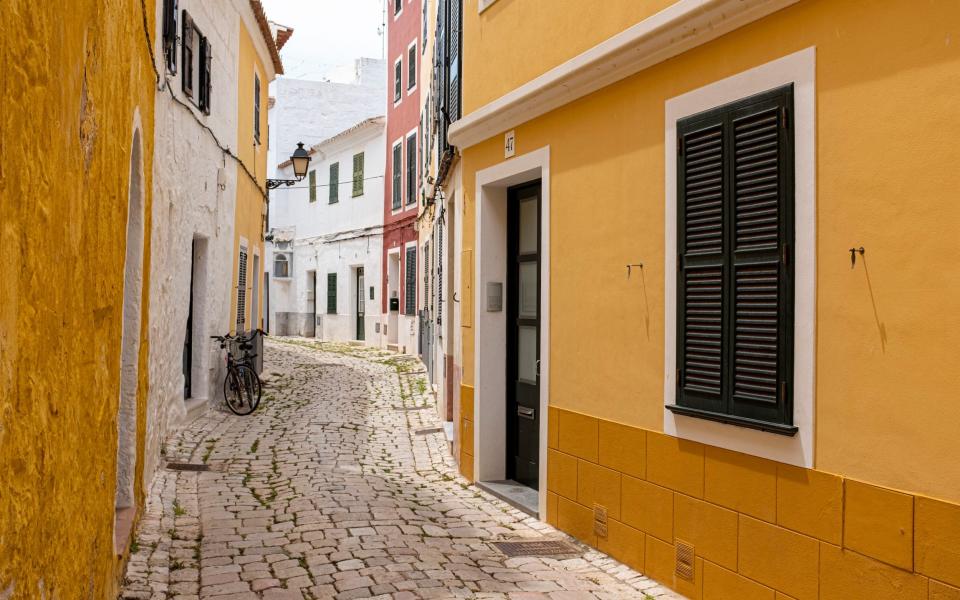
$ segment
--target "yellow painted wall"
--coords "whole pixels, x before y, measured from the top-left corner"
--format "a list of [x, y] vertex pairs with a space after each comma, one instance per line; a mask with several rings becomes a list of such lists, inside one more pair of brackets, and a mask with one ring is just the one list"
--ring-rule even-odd
[[[955, 119], [960, 97], [960, 4], [950, 0], [868, 2], [861, 0], [804, 0], [798, 4], [516, 128], [517, 155], [549, 145], [551, 150], [551, 404], [652, 431], [663, 429], [664, 102], [670, 98], [810, 46], [817, 46], [817, 230], [816, 469], [896, 489], [960, 503], [960, 473], [954, 449], [960, 405], [955, 398], [955, 350], [960, 344], [960, 269], [954, 261], [960, 178], [960, 120]], [[493, 31], [493, 18], [480, 33], [466, 33], [467, 57], [483, 53], [500, 74], [511, 73], [517, 57], [539, 61], [538, 28], [505, 13], [521, 10], [521, 2], [502, 0], [495, 4], [503, 30]], [[500, 136], [463, 151], [465, 199], [464, 249], [474, 247], [475, 171], [503, 161]], [[464, 384], [474, 385], [473, 328], [463, 327]], [[851, 271], [848, 247], [864, 245], [867, 259]], [[585, 4], [571, 0], [554, 9], [589, 18]], [[626, 279], [623, 264], [643, 261], [643, 276]], [[464, 104], [474, 108], [488, 99], [470, 86]], [[484, 73], [475, 59], [464, 66]], [[638, 21], [647, 13], [635, 8]]]
[[[804, 469], [676, 438], [580, 413], [550, 407], [548, 443], [547, 522], [692, 599], [839, 600], [954, 600], [960, 596], [960, 557], [955, 550], [960, 539], [960, 505], [880, 487], [820, 471]], [[692, 581], [675, 576], [676, 546], [679, 540], [694, 546], [695, 566]], [[606, 536], [594, 529], [594, 505], [606, 507], [608, 516]]]
[[498, 0], [481, 14], [477, 14], [478, 0], [464, 0], [463, 11], [464, 44], [463, 51], [464, 68], [463, 89], [464, 115], [476, 109], [635, 24], [673, 4], [674, 0], [603, 0], [599, 2], [578, 2], [566, 0]]
[[[121, 564], [113, 555], [113, 534], [121, 328], [129, 177], [135, 112], [142, 122], [145, 219], [137, 435], [143, 440], [147, 373], [150, 203], [155, 75], [151, 70], [140, 1], [71, 0], [67, 11], [62, 4], [12, 0], [0, 3], [4, 41], [0, 46], [0, 61], [5, 66], [0, 83], [0, 273], [0, 597], [33, 600], [37, 598], [115, 598]], [[142, 447], [138, 447], [135, 497], [142, 503]], [[144, 2], [148, 23], [153, 28], [154, 1]]]
[[[234, 250], [233, 285], [231, 292], [231, 312], [230, 329], [235, 332], [237, 311], [237, 289], [239, 270], [239, 252], [241, 237], [246, 238], [248, 252], [246, 298], [246, 329], [262, 328], [262, 319], [256, 323], [252, 323], [253, 291], [254, 276], [260, 279], [258, 306], [263, 312], [263, 293], [262, 280], [264, 249], [263, 239], [266, 204], [263, 193], [265, 187], [267, 164], [267, 114], [269, 77], [251, 36], [241, 19], [239, 36], [240, 42], [237, 78], [238, 92], [238, 155], [243, 165], [237, 165], [237, 195]], [[254, 73], [259, 75], [261, 84], [260, 93], [260, 144], [254, 140]], [[254, 253], [260, 255], [260, 273], [254, 273]]]

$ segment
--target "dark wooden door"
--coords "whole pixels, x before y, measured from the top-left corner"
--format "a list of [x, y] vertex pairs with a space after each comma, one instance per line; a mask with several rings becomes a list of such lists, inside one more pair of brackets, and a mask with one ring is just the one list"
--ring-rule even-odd
[[365, 340], [365, 293], [364, 295], [365, 286], [364, 267], [358, 267], [356, 273], [356, 339], [361, 341]]
[[193, 242], [190, 262], [191, 274], [188, 305], [189, 305], [186, 327], [182, 360], [182, 371], [184, 378], [184, 399], [192, 398], [192, 357], [193, 317], [193, 294], [194, 280], [196, 269], [195, 265], [196, 253], [196, 242]]
[[508, 195], [508, 279], [506, 287], [507, 331], [507, 420], [508, 478], [538, 490], [539, 435], [540, 409], [539, 391], [540, 343], [540, 203], [541, 186], [539, 182], [510, 189]]

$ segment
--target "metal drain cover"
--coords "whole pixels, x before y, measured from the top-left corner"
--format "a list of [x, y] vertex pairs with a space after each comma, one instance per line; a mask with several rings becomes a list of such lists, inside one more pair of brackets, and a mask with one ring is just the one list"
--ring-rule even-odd
[[210, 471], [209, 465], [203, 464], [181, 463], [175, 463], [171, 462], [167, 464], [167, 469], [178, 471]]
[[527, 556], [548, 557], [559, 557], [575, 555], [579, 555], [582, 553], [580, 549], [572, 544], [561, 540], [538, 540], [534, 541], [504, 541], [492, 543], [499, 551], [509, 557]]
[[431, 434], [440, 433], [444, 431], [443, 427], [433, 427], [429, 428], [425, 428], [416, 430], [415, 433], [417, 435], [424, 435]]

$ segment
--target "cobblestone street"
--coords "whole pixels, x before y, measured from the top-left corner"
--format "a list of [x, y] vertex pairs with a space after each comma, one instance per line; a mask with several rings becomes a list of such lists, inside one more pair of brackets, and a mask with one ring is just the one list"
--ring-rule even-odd
[[161, 470], [155, 479], [132, 551], [122, 597], [126, 599], [198, 599], [269, 600], [338, 598], [485, 598], [550, 599], [675, 597], [666, 589], [600, 553], [578, 544], [582, 556], [562, 559], [504, 556], [489, 542], [506, 539], [571, 539], [471, 486], [456, 473], [443, 432], [421, 432], [440, 426], [420, 363], [397, 355], [357, 347], [290, 340], [267, 342], [265, 372], [269, 380], [260, 409], [247, 418], [213, 408], [166, 442], [164, 461], [207, 465], [208, 472]]

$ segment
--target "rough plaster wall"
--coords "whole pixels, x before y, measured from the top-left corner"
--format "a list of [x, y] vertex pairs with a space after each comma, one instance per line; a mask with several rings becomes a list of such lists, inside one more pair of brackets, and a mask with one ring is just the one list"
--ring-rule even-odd
[[276, 133], [275, 160], [283, 163], [296, 147], [297, 142], [304, 142], [308, 147], [331, 137], [368, 118], [386, 114], [386, 73], [383, 61], [367, 59], [362, 72], [363, 82], [350, 84], [322, 82], [281, 78], [274, 83], [272, 94], [276, 99], [276, 105], [270, 113], [271, 127]]
[[[0, 3], [0, 21], [5, 34], [0, 53], [3, 68], [0, 85], [0, 173], [0, 379], [0, 596], [13, 599], [62, 598], [102, 599], [116, 597], [120, 565], [113, 554], [113, 537], [124, 268], [130, 159], [136, 113], [142, 122], [146, 215], [145, 226], [149, 232], [153, 149], [154, 78], [144, 34], [140, 1], [71, 0], [67, 11], [61, 3], [8, 0]], [[149, 341], [144, 310], [139, 351], [137, 438], [142, 441], [147, 382], [146, 353]], [[152, 29], [154, 1], [145, 0]], [[135, 483], [136, 504], [142, 503], [143, 488]], [[143, 252], [150, 257], [149, 237]]]
[[[156, 108], [156, 154], [165, 158], [154, 166], [154, 222], [150, 310], [155, 319], [151, 328], [150, 387], [145, 478], [148, 482], [160, 459], [160, 447], [167, 432], [187, 418], [182, 367], [185, 334], [190, 305], [191, 257], [194, 238], [205, 239], [201, 270], [194, 288], [193, 355], [193, 399], [217, 399], [223, 369], [218, 346], [210, 342], [209, 336], [226, 332], [229, 328], [232, 285], [233, 239], [237, 170], [233, 159], [223, 153], [210, 136], [184, 107], [176, 104], [167, 91], [159, 93]], [[235, 147], [237, 134], [237, 87], [235, 83], [239, 43], [239, 18], [232, 3], [180, 0], [180, 8], [189, 11], [197, 26], [213, 44], [212, 105], [210, 116], [194, 111], [227, 147]], [[182, 93], [180, 73], [170, 78], [170, 87], [178, 98], [190, 102]]]

